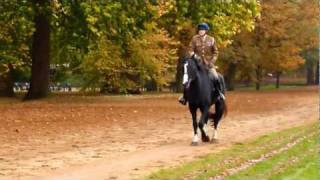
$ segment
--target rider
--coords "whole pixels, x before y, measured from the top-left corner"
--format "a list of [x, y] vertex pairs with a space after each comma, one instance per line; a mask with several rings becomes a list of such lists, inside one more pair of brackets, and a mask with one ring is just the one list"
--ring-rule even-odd
[[[219, 83], [218, 80], [218, 75], [216, 69], [217, 67], [214, 65], [217, 59], [218, 55], [218, 50], [216, 44], [215, 39], [207, 34], [209, 30], [210, 29], [208, 24], [206, 23], [200, 23], [197, 28], [198, 30], [198, 34], [194, 36], [193, 37], [189, 45], [189, 55], [190, 57], [194, 57], [206, 65], [210, 69], [209, 71], [209, 75], [210, 79], [215, 83], [213, 84]], [[179, 98], [179, 102], [184, 105], [186, 105], [187, 101], [187, 100], [185, 96], [185, 91], [183, 95], [183, 96]], [[217, 86], [220, 93], [222, 90], [218, 84], [218, 86]], [[224, 96], [221, 97], [224, 98]]]

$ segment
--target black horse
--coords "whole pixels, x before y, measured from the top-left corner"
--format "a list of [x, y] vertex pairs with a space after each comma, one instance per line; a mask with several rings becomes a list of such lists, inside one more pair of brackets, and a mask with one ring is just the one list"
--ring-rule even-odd
[[[192, 145], [198, 145], [198, 140], [197, 129], [200, 128], [202, 141], [205, 142], [209, 142], [210, 139], [205, 130], [205, 125], [207, 125], [209, 117], [213, 121], [214, 131], [212, 139], [213, 143], [217, 141], [217, 130], [218, 124], [222, 117], [226, 115], [227, 111], [227, 107], [225, 102], [224, 93], [225, 88], [223, 76], [219, 74], [219, 83], [213, 83], [209, 76], [208, 69], [205, 64], [200, 63], [194, 58], [187, 58], [182, 61], [183, 65], [183, 83], [185, 90], [185, 95], [189, 103], [189, 109], [191, 113], [193, 122], [194, 136], [192, 141]], [[197, 121], [197, 111], [199, 108], [201, 112], [201, 115], [199, 123]], [[210, 107], [215, 103], [215, 113], [210, 113]], [[217, 85], [220, 85], [222, 88], [222, 92], [218, 91]]]

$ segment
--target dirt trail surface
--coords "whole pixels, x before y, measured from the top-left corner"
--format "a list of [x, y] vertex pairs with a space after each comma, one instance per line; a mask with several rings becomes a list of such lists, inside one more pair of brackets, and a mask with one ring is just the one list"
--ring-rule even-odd
[[139, 179], [152, 170], [179, 164], [197, 157], [226, 148], [233, 143], [274, 131], [314, 121], [318, 116], [318, 92], [316, 87], [308, 88], [262, 92], [232, 92], [227, 94], [229, 110], [228, 118], [223, 119], [220, 125], [219, 136], [220, 140], [219, 144], [206, 144], [202, 143], [196, 147], [190, 146], [192, 135], [192, 128], [190, 115], [186, 107], [178, 104], [177, 99], [178, 95], [154, 95], [123, 97], [91, 97], [71, 96], [53, 98], [41, 101], [25, 102], [14, 101], [0, 98], [0, 179], [32, 179], [50, 180], [54, 179], [61, 180], [74, 179], [78, 180], [113, 179]]

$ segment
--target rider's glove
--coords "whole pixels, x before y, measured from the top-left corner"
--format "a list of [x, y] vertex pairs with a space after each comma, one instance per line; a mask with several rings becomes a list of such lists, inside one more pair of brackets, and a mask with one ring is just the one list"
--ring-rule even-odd
[[193, 54], [193, 58], [197, 60], [199, 62], [201, 62], [201, 57], [196, 54]]

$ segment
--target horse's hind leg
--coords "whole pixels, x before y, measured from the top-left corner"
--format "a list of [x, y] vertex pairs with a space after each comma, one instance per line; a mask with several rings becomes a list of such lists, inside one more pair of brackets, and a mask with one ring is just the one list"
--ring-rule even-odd
[[201, 110], [202, 113], [201, 116], [199, 123], [199, 127], [201, 131], [202, 139], [203, 142], [209, 142], [210, 140], [209, 136], [207, 136], [206, 131], [205, 133], [204, 127], [208, 119], [208, 117], [209, 107], [207, 107]]
[[214, 129], [212, 139], [211, 141], [215, 143], [219, 142], [218, 141], [218, 125], [220, 121], [222, 118], [224, 111], [225, 106], [224, 101], [223, 99], [220, 99], [216, 102], [215, 107], [215, 113], [213, 117], [214, 127]]
[[216, 124], [218, 123], [214, 123], [214, 127], [213, 134], [211, 141], [211, 142], [216, 143], [219, 141], [218, 138], [218, 130]]
[[198, 127], [197, 120], [197, 109], [191, 106], [189, 106], [189, 109], [191, 113], [192, 117], [193, 126], [194, 134], [191, 145], [196, 146], [194, 145], [198, 145], [198, 138], [197, 131]]

